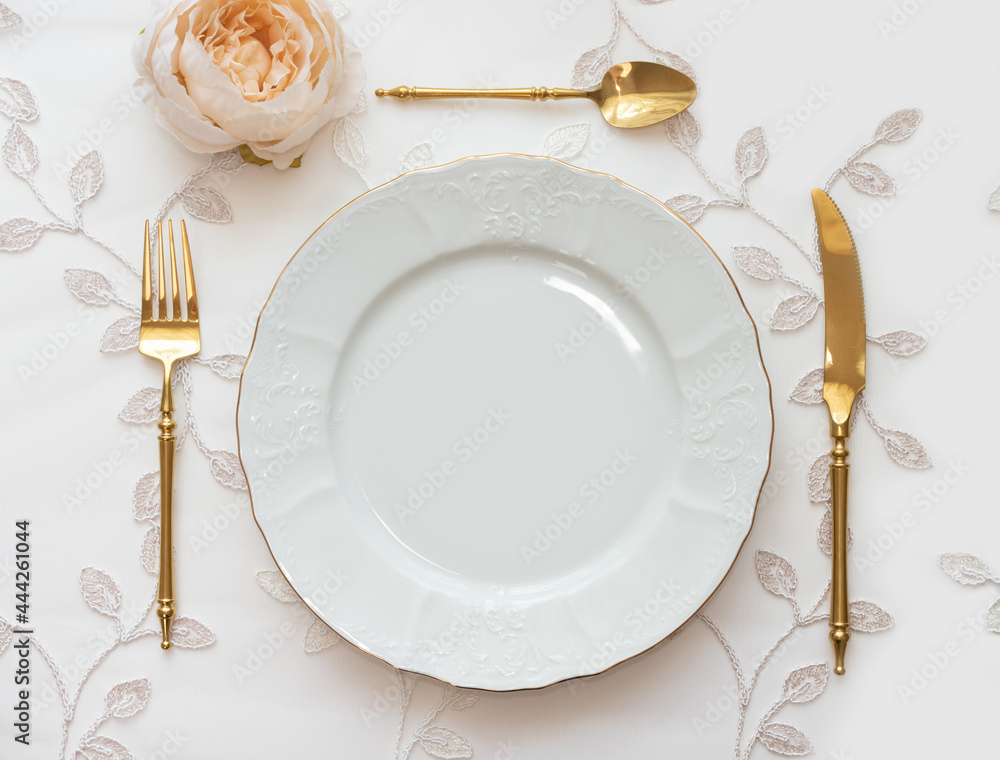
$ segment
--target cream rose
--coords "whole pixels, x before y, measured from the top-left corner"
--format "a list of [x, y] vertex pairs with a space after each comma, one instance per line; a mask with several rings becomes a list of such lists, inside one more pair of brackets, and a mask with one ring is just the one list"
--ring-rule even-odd
[[344, 35], [326, 0], [186, 0], [167, 2], [154, 2], [155, 19], [137, 39], [132, 54], [147, 94], [144, 101], [155, 111], [157, 121], [192, 151], [209, 154], [245, 144], [260, 158], [270, 160], [279, 168], [287, 168], [304, 150], [310, 139], [324, 124], [353, 110], [365, 81], [359, 52]]

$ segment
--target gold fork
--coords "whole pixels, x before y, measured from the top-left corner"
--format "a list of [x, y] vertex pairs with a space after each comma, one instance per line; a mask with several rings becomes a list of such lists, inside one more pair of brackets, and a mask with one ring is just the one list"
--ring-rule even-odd
[[157, 315], [153, 317], [149, 223], [147, 219], [145, 226], [141, 317], [139, 352], [163, 362], [164, 374], [159, 423], [160, 501], [160, 560], [157, 616], [161, 622], [162, 637], [161, 648], [165, 650], [171, 647], [170, 635], [174, 614], [172, 517], [173, 463], [176, 439], [174, 435], [172, 384], [173, 366], [178, 361], [196, 354], [201, 350], [197, 302], [189, 243], [185, 223], [181, 222], [184, 280], [187, 293], [186, 317], [181, 315], [181, 303], [172, 222], [168, 222], [172, 311], [168, 316], [167, 305], [162, 222], [158, 222], [158, 288]]

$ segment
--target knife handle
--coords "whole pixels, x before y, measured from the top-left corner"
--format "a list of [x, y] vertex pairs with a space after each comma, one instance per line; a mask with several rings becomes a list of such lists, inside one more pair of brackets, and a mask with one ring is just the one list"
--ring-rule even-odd
[[835, 656], [834, 672], [839, 675], [845, 674], [844, 657], [850, 636], [850, 616], [847, 583], [847, 558], [848, 544], [847, 499], [849, 466], [847, 459], [849, 452], [845, 447], [846, 437], [837, 436], [834, 440], [834, 447], [831, 451], [832, 460], [830, 465], [832, 508], [832, 588], [831, 597], [830, 638], [833, 645]]

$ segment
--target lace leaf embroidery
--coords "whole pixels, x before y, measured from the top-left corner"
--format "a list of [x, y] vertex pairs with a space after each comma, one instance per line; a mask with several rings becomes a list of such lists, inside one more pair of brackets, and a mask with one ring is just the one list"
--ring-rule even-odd
[[314, 618], [314, 620], [306, 631], [304, 638], [304, 648], [307, 653], [316, 653], [328, 648], [336, 644], [340, 641], [340, 637], [328, 626], [318, 618]]
[[77, 758], [82, 757], [88, 760], [134, 760], [133, 754], [123, 745], [117, 741], [105, 736], [94, 736], [83, 743], [77, 753]]
[[140, 322], [139, 316], [130, 314], [115, 320], [106, 330], [102, 338], [100, 348], [101, 352], [117, 352], [135, 349], [138, 345], [139, 338]]
[[[832, 556], [832, 512], [828, 505], [817, 529], [817, 542], [822, 552], [828, 556]], [[853, 543], [853, 530], [848, 525], [848, 549], [850, 549]]]
[[896, 356], [910, 356], [917, 353], [927, 346], [927, 342], [923, 337], [912, 332], [904, 330], [898, 330], [870, 339], [875, 343], [882, 346], [889, 354]]
[[221, 484], [234, 490], [247, 490], [247, 482], [238, 457], [232, 452], [219, 450], [211, 453], [210, 468], [213, 475]]
[[69, 179], [70, 192], [77, 206], [94, 197], [103, 183], [103, 165], [99, 154], [95, 151], [90, 151], [79, 159], [71, 169]]
[[6, 619], [0, 616], [0, 655], [4, 652], [10, 644], [12, 640], [12, 627]]
[[760, 579], [765, 588], [773, 594], [789, 599], [793, 599], [797, 581], [795, 570], [790, 563], [781, 556], [765, 550], [758, 550], [755, 559], [757, 571]]
[[589, 126], [586, 122], [556, 128], [546, 136], [543, 147], [543, 155], [554, 158], [564, 160], [572, 159], [581, 153], [589, 137]]
[[34, 221], [21, 217], [17, 217], [6, 221], [0, 227], [0, 250], [13, 252], [25, 250], [36, 243], [45, 229], [42, 225]]
[[103, 307], [118, 299], [114, 288], [104, 275], [93, 270], [71, 268], [64, 271], [64, 279], [71, 292], [87, 305]]
[[171, 642], [178, 647], [188, 649], [199, 649], [211, 645], [215, 640], [215, 636], [209, 628], [200, 622], [191, 618], [181, 616], [174, 619], [171, 635]]
[[337, 156], [348, 166], [361, 174], [363, 166], [368, 159], [368, 147], [365, 139], [353, 120], [349, 116], [345, 116], [336, 122], [333, 133], [334, 150]]
[[665, 201], [664, 204], [677, 213], [687, 224], [692, 224], [699, 220], [707, 208], [707, 203], [701, 197], [691, 194], [681, 194], [670, 198]]
[[893, 113], [881, 121], [876, 129], [874, 137], [877, 142], [900, 142], [912, 136], [921, 120], [922, 114], [918, 109], [903, 109]]
[[151, 526], [144, 535], [140, 552], [140, 561], [144, 569], [149, 573], [154, 576], [158, 575], [160, 532], [158, 526]]
[[150, 691], [150, 684], [146, 677], [118, 684], [108, 691], [105, 701], [106, 707], [111, 714], [119, 718], [125, 718], [136, 714], [144, 708], [147, 702]]
[[274, 598], [280, 602], [287, 603], [298, 603], [300, 600], [280, 572], [276, 570], [269, 571], [260, 571], [256, 573], [256, 578], [260, 586]]
[[986, 562], [976, 555], [965, 553], [947, 553], [939, 556], [939, 566], [953, 579], [964, 585], [979, 585], [989, 581], [1000, 583], [1000, 579], [995, 576]]
[[744, 182], [760, 173], [763, 169], [767, 159], [767, 147], [763, 129], [755, 126], [743, 134], [737, 143], [735, 155], [735, 165], [738, 172]]
[[182, 206], [188, 213], [197, 218], [208, 222], [219, 223], [226, 223], [232, 220], [232, 210], [227, 200], [215, 189], [207, 186], [185, 185], [180, 192], [180, 198]]
[[989, 631], [996, 633], [1000, 633], [1000, 599], [997, 599], [990, 608], [987, 614], [986, 626]]
[[584, 52], [577, 60], [574, 65], [572, 79], [572, 86], [576, 88], [589, 88], [598, 84], [607, 70], [613, 65], [610, 55], [610, 46], [606, 44]]
[[844, 167], [845, 177], [854, 189], [866, 194], [879, 197], [884, 197], [894, 195], [896, 187], [893, 179], [882, 169], [876, 165], [868, 162], [853, 162]]
[[159, 514], [159, 474], [157, 470], [141, 476], [133, 490], [133, 511], [135, 519], [139, 522], [156, 518]]
[[987, 208], [992, 211], [1000, 211], [1000, 186], [989, 196]]
[[401, 158], [400, 173], [404, 173], [410, 171], [430, 166], [434, 160], [434, 153], [432, 143], [426, 141], [420, 143], [412, 148]]
[[21, 126], [15, 121], [8, 130], [3, 147], [3, 156], [6, 165], [14, 174], [23, 179], [28, 180], [34, 172], [38, 164], [38, 154], [36, 146]]
[[471, 758], [473, 754], [472, 747], [466, 739], [452, 729], [436, 725], [431, 725], [418, 730], [415, 735], [417, 739], [426, 752], [433, 757], [443, 760], [453, 760], [461, 758]]
[[827, 685], [829, 675], [828, 666], [824, 663], [818, 663], [800, 668], [792, 672], [785, 681], [783, 689], [783, 697], [794, 703], [799, 704], [809, 702], [815, 699], [823, 692]]
[[733, 250], [734, 260], [744, 273], [758, 280], [768, 281], [777, 278], [783, 278], [783, 271], [779, 262], [768, 250], [755, 246], [735, 246]]
[[790, 395], [790, 400], [803, 405], [813, 405], [822, 403], [823, 399], [824, 369], [818, 368], [808, 373], [800, 379], [793, 390]]
[[814, 318], [821, 302], [813, 293], [801, 293], [787, 297], [779, 303], [771, 317], [770, 325], [773, 330], [792, 330], [802, 327]]
[[117, 584], [107, 573], [92, 567], [83, 568], [80, 584], [83, 596], [88, 605], [97, 612], [112, 617], [117, 617], [117, 611], [121, 602], [121, 592]]
[[240, 354], [223, 354], [204, 359], [200, 363], [206, 364], [214, 373], [226, 379], [236, 380], [240, 378], [244, 366], [246, 362], [247, 356]]
[[856, 601], [850, 603], [849, 607], [851, 628], [856, 631], [869, 633], [887, 630], [894, 625], [894, 620], [890, 614], [874, 603], [866, 601]]
[[14, 121], [33, 121], [38, 115], [38, 108], [33, 94], [26, 84], [18, 80], [7, 77], [0, 77], [0, 112]]
[[161, 402], [162, 389], [148, 386], [138, 391], [128, 400], [118, 416], [120, 420], [135, 424], [143, 424], [157, 421], [160, 417], [159, 407]]
[[801, 756], [811, 753], [813, 749], [811, 742], [799, 729], [784, 723], [768, 723], [761, 728], [758, 735], [762, 743], [771, 751], [782, 756]]
[[10, 8], [4, 4], [0, 4], [0, 29], [7, 29], [22, 23], [22, 18]]
[[694, 151], [701, 139], [700, 125], [688, 109], [665, 121], [665, 128], [668, 135], [676, 147], [689, 154]]
[[818, 504], [827, 503], [832, 499], [830, 477], [830, 459], [826, 454], [822, 454], [815, 459], [810, 467], [807, 477], [807, 485], [810, 502]]
[[453, 694], [447, 698], [445, 706], [451, 709], [458, 710], [463, 710], [475, 704], [479, 698], [479, 694], [475, 691], [460, 689], [455, 689]]

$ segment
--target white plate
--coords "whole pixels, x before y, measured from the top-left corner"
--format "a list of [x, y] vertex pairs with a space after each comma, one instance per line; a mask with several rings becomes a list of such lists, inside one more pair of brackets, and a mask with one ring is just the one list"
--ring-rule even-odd
[[721, 584], [748, 533], [769, 460], [772, 431], [770, 391], [753, 324], [726, 269], [697, 234], [664, 205], [617, 180], [544, 158], [504, 155], [474, 158], [405, 175], [349, 203], [308, 239], [283, 272], [262, 312], [242, 381], [238, 413], [240, 452], [257, 520], [280, 570], [313, 611], [348, 641], [394, 666], [465, 687], [498, 690], [534, 688], [598, 672], [642, 652], [676, 631]]

